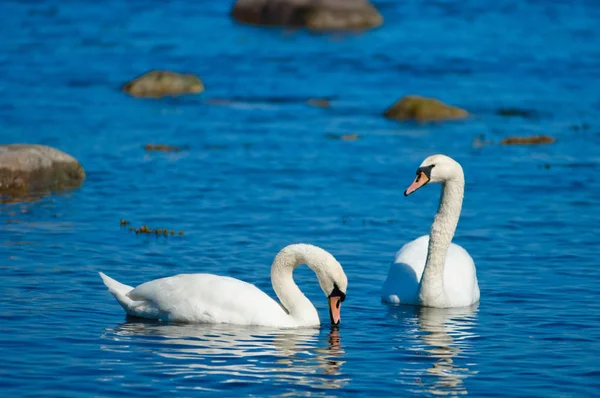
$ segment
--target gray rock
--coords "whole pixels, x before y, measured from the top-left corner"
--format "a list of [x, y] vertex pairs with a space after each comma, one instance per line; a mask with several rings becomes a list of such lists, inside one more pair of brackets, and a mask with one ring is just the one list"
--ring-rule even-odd
[[47, 146], [31, 144], [14, 144], [10, 145], [0, 145], [0, 195], [17, 196], [79, 187], [85, 178], [85, 173], [81, 165], [76, 159], [61, 151]]
[[187, 94], [194, 94], [201, 93], [204, 89], [203, 82], [196, 76], [192, 74], [182, 74], [174, 72], [154, 70], [144, 74], [127, 83], [123, 87], [123, 91], [133, 96], [138, 97], [159, 98], [165, 96], [173, 96]]
[[374, 28], [380, 26], [383, 22], [383, 18], [374, 6], [367, 0], [238, 0], [235, 4], [231, 14], [233, 18], [239, 22], [254, 25], [304, 27], [317, 30], [353, 30]]

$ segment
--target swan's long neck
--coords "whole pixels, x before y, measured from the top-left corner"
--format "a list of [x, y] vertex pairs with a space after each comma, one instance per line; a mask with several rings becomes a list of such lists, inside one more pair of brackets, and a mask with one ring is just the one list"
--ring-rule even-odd
[[271, 268], [271, 278], [273, 288], [282, 305], [297, 325], [311, 325], [320, 323], [317, 310], [308, 298], [304, 295], [295, 282], [293, 278], [293, 271], [295, 267], [301, 264], [306, 264], [319, 275], [322, 263], [316, 259], [314, 254], [308, 245], [291, 245], [294, 247], [288, 247], [282, 250], [276, 257]]
[[461, 211], [464, 193], [464, 176], [461, 172], [459, 175], [443, 183], [439, 206], [433, 223], [431, 227], [427, 257], [425, 266], [421, 281], [420, 290], [420, 299], [422, 304], [428, 306], [439, 306], [441, 302], [445, 300], [444, 293], [444, 268], [448, 249], [454, 235], [457, 226]]

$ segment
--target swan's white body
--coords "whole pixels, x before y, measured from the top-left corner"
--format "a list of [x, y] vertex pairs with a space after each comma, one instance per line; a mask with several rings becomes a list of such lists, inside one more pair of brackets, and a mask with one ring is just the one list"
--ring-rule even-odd
[[329, 296], [337, 285], [345, 292], [347, 285], [347, 279], [340, 265], [331, 254], [315, 246], [302, 244], [288, 246], [280, 251], [273, 263], [271, 273], [273, 287], [282, 304], [278, 303], [254, 285], [234, 278], [209, 274], [184, 274], [158, 279], [144, 283], [135, 288], [123, 284], [100, 272], [104, 283], [128, 315], [150, 319], [174, 322], [199, 323], [222, 323], [242, 325], [255, 325], [275, 327], [299, 327], [318, 326], [320, 322], [316, 308], [302, 293], [293, 280], [292, 275], [293, 270], [297, 265], [305, 263], [314, 270], [324, 291]]
[[[247, 325], [282, 326], [292, 326], [292, 319], [278, 303], [254, 285], [231, 277], [208, 274], [184, 274], [158, 279], [144, 283], [135, 288], [120, 283], [100, 272], [105, 285], [129, 315], [144, 318], [175, 322], [198, 323], [225, 323]], [[318, 325], [319, 320], [315, 310], [316, 317], [311, 324]]]
[[[443, 155], [434, 155], [425, 160], [417, 172], [417, 178], [404, 195], [410, 194], [430, 181], [443, 183], [439, 207], [429, 235], [422, 236], [404, 245], [397, 253], [381, 292], [383, 301], [398, 304], [418, 305], [441, 308], [462, 307], [473, 305], [479, 301], [480, 294], [474, 261], [466, 250], [451, 242], [460, 216], [464, 191], [464, 177], [462, 168], [455, 160]], [[422, 169], [431, 175], [420, 174]]]
[[[406, 244], [397, 252], [394, 263], [390, 267], [389, 273], [382, 289], [382, 297], [384, 301], [396, 304], [420, 305], [419, 288], [426, 262], [429, 239], [429, 235], [424, 235]], [[444, 285], [447, 307], [459, 307], [470, 306], [479, 300], [479, 291], [474, 263], [472, 258], [465, 249], [456, 244], [451, 243], [448, 250], [443, 273]]]

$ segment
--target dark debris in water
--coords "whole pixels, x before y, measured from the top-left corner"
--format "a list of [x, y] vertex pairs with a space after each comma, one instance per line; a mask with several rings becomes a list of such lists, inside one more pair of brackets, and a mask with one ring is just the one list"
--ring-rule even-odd
[[295, 105], [303, 103], [310, 106], [324, 108], [331, 108], [331, 101], [337, 99], [334, 97], [325, 98], [321, 97], [313, 97], [311, 98], [295, 96], [258, 96], [252, 97], [238, 96], [234, 96], [229, 98], [212, 98], [205, 100], [205, 103], [212, 105], [223, 106], [229, 106], [237, 104], [259, 104], [282, 105]]
[[357, 140], [359, 137], [359, 135], [355, 133], [351, 133], [353, 134], [327, 134], [325, 137], [328, 139], [332, 140], [353, 141]]
[[487, 140], [486, 139], [485, 134], [482, 134], [475, 136], [472, 143], [472, 147], [477, 148], [479, 149], [485, 147], [483, 146], [488, 146], [493, 144], [493, 141]]
[[212, 150], [210, 151], [219, 150], [224, 150], [228, 149], [227, 145], [209, 144], [205, 144], [204, 147], [207, 150]]
[[534, 110], [512, 107], [505, 108], [499, 108], [496, 112], [497, 115], [507, 117], [519, 117], [527, 119], [533, 119], [539, 117], [538, 112]]
[[573, 131], [584, 131], [589, 130], [591, 126], [587, 123], [582, 123], [580, 124], [574, 124], [570, 126], [570, 129]]
[[[153, 234], [157, 236], [173, 236], [177, 234], [178, 236], [184, 235], [184, 231], [176, 231], [172, 229], [165, 228], [161, 228], [153, 229], [145, 225], [140, 226], [142, 227], [137, 228], [129, 227], [127, 231], [134, 232], [137, 234]], [[128, 220], [120, 219], [120, 226], [130, 225], [131, 224]]]
[[[521, 137], [513, 136], [505, 138], [500, 141], [500, 145], [525, 145], [546, 144], [550, 144], [555, 142], [555, 138], [545, 135], [532, 135], [534, 136]], [[472, 148], [480, 149], [486, 146], [494, 145], [495, 143], [490, 140], [486, 140], [485, 134], [481, 134], [474, 137], [472, 144]]]
[[145, 150], [149, 152], [156, 151], [173, 152], [177, 152], [182, 151], [180, 147], [161, 144], [146, 144], [144, 148], [145, 148]]
[[326, 99], [320, 98], [312, 98], [307, 100], [307, 104], [311, 106], [318, 107], [327, 108], [331, 107], [331, 106], [330, 102]]
[[546, 135], [542, 135], [538, 136], [534, 134], [533, 136], [523, 137], [510, 137], [504, 138], [501, 142], [502, 145], [522, 145], [543, 144], [550, 144], [555, 142], [554, 138]]

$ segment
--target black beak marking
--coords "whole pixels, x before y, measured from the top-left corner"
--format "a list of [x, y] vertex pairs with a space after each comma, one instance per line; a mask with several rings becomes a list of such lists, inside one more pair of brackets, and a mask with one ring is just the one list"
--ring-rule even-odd
[[334, 288], [329, 297], [340, 297], [340, 300], [337, 305], [339, 309], [339, 307], [340, 303], [344, 301], [346, 297], [346, 293], [342, 292], [337, 285], [337, 284], [334, 283]]
[[428, 166], [419, 167], [416, 172], [417, 178], [417, 182], [418, 182], [420, 174], [421, 173], [425, 174], [429, 181], [431, 178], [431, 171], [435, 166], [435, 164], [433, 164]]

